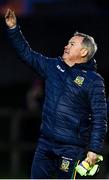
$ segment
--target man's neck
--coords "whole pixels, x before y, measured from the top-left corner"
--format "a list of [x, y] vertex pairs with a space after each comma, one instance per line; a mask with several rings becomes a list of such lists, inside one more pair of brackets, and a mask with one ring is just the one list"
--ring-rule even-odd
[[84, 63], [87, 62], [86, 59], [84, 59], [72, 61], [65, 59], [64, 60], [64, 61], [67, 65], [71, 67], [75, 65], [76, 64]]
[[71, 62], [71, 61], [64, 60], [65, 63], [70, 67], [74, 66], [75, 64], [75, 62]]

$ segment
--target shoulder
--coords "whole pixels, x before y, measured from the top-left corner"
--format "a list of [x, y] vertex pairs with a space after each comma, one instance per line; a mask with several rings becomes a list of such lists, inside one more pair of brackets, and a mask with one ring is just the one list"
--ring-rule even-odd
[[45, 57], [45, 58], [47, 61], [48, 65], [53, 66], [60, 63], [60, 59], [58, 57], [52, 58], [54, 57]]
[[104, 78], [98, 73], [94, 71], [88, 71], [87, 74], [88, 78], [92, 81], [104, 81]]
[[104, 90], [105, 86], [105, 85], [103, 77], [98, 73], [94, 71], [87, 71], [86, 80], [87, 78], [88, 89], [89, 91], [94, 88], [95, 89], [103, 88]]

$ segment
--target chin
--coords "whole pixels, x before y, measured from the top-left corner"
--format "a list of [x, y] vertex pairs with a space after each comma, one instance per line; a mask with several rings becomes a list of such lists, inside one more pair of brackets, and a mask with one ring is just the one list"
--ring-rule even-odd
[[69, 58], [68, 57], [67, 54], [63, 54], [62, 58], [65, 59]]

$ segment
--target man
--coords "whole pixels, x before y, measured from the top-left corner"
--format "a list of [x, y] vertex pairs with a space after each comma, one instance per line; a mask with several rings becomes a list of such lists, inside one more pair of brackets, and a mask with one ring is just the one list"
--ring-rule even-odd
[[92, 58], [97, 50], [97, 46], [93, 38], [87, 35], [80, 33], [76, 32], [73, 37], [69, 40], [68, 45], [64, 47], [64, 52], [62, 57], [54, 58], [50, 58], [46, 57], [39, 53], [33, 51], [29, 46], [22, 34], [18, 25], [17, 26], [16, 17], [12, 10], [8, 9], [5, 16], [6, 23], [8, 27], [9, 38], [12, 42], [22, 60], [28, 64], [43, 77], [45, 78], [46, 87], [45, 88], [45, 100], [43, 108], [42, 116], [41, 135], [37, 147], [32, 166], [31, 177], [36, 179], [41, 178], [51, 179], [54, 171], [57, 176], [55, 177], [65, 179], [74, 178], [75, 174], [75, 168], [78, 162], [86, 158], [89, 164], [91, 165], [95, 164], [98, 154], [102, 154], [103, 148], [104, 139], [106, 131], [107, 122], [106, 111], [106, 102], [104, 84], [103, 79], [100, 75], [96, 73], [96, 61]]

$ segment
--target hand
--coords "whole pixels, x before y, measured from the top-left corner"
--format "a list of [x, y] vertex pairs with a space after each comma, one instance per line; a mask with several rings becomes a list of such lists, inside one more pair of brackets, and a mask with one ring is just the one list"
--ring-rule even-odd
[[93, 152], [89, 151], [87, 154], [87, 156], [86, 160], [90, 165], [94, 165], [96, 163], [97, 159], [97, 154]]
[[11, 28], [15, 27], [17, 25], [16, 16], [14, 12], [15, 11], [10, 10], [12, 9], [7, 9], [5, 16], [5, 21], [8, 27]]

